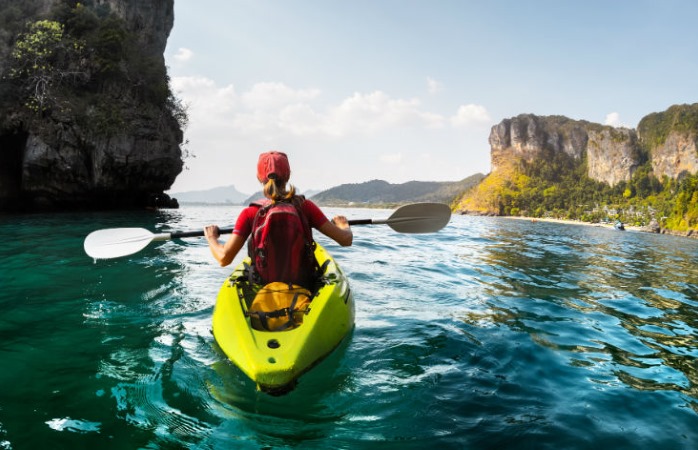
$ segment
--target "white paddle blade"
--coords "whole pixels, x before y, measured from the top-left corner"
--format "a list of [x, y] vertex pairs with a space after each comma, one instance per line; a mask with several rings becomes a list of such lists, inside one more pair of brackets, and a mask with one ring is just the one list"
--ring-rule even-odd
[[403, 233], [430, 233], [438, 231], [447, 225], [450, 220], [451, 215], [451, 211], [448, 205], [441, 203], [417, 203], [404, 206], [398, 209], [386, 222], [393, 230]]
[[90, 256], [96, 259], [104, 259], [115, 258], [132, 254], [141, 250], [145, 247], [157, 236], [145, 229], [141, 228], [114, 228], [94, 231], [87, 236], [84, 242], [84, 248], [86, 253]]

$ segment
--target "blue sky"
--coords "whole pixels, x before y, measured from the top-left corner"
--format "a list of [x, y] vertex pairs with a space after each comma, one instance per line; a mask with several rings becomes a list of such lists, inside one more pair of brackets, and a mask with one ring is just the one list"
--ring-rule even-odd
[[292, 169], [291, 183], [303, 191], [380, 179], [393, 183], [409, 181], [457, 181], [478, 172], [490, 172], [489, 131], [497, 122], [520, 114], [557, 115], [616, 126], [636, 127], [641, 117], [676, 104], [698, 102], [698, 2], [693, 0], [522, 1], [308, 0], [175, 0], [175, 22], [165, 54], [174, 91], [188, 105], [190, 122], [185, 134], [192, 155], [170, 192], [207, 189], [231, 184], [246, 194], [259, 190], [254, 171], [259, 152], [274, 149], [288, 153]]

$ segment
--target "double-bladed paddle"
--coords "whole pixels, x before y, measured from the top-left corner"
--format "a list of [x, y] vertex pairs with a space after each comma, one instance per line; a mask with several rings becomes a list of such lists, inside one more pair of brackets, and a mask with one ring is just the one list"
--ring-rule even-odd
[[[154, 241], [164, 241], [174, 239], [205, 236], [203, 230], [191, 231], [175, 231], [163, 233], [154, 233], [142, 228], [114, 228], [93, 231], [86, 238], [84, 242], [85, 253], [96, 259], [107, 259], [130, 255], [140, 251]], [[386, 224], [395, 231], [402, 233], [426, 233], [435, 232], [443, 228], [450, 221], [451, 211], [448, 205], [441, 203], [415, 203], [402, 206], [397, 209], [386, 219], [369, 219], [349, 220], [349, 225], [375, 225]], [[220, 228], [220, 234], [232, 233], [233, 228]]]

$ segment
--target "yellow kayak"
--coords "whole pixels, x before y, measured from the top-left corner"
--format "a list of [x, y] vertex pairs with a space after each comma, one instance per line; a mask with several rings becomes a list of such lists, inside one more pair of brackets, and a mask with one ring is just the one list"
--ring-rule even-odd
[[298, 327], [282, 331], [261, 331], [252, 328], [250, 319], [246, 314], [255, 294], [261, 286], [249, 284], [244, 273], [244, 266], [250, 264], [249, 258], [242, 262], [224, 283], [219, 292], [213, 315], [213, 335], [219, 346], [231, 361], [256, 383], [260, 390], [274, 394], [284, 393], [294, 388], [298, 377], [318, 363], [338, 346], [354, 327], [355, 307], [351, 291], [346, 277], [329, 253], [318, 244], [314, 254], [323, 271], [322, 285], [312, 298], [309, 309]]

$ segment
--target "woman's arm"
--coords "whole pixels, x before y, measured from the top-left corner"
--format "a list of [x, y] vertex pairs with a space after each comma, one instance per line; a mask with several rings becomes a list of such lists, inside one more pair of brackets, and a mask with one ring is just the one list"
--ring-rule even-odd
[[320, 232], [332, 239], [342, 246], [351, 246], [353, 241], [353, 233], [346, 217], [344, 216], [335, 216], [332, 221], [328, 221], [318, 228]]
[[246, 239], [235, 233], [222, 245], [219, 240], [220, 232], [218, 226], [214, 225], [209, 225], [204, 228], [204, 233], [209, 245], [212, 254], [222, 267], [229, 265], [233, 260], [237, 254], [244, 245]]

